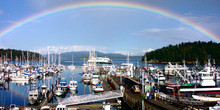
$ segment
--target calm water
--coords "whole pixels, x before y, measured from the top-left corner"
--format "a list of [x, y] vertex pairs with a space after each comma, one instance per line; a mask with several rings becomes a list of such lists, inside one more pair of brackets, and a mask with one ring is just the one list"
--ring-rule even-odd
[[[28, 92], [34, 85], [31, 83], [27, 84], [29, 83], [10, 82], [10, 83], [5, 85], [5, 87], [0, 87], [0, 106], [10, 106], [10, 104], [15, 104], [18, 106], [27, 106], [28, 104], [28, 99], [27, 101], [28, 96]], [[67, 69], [62, 72], [64, 73], [60, 73], [61, 77], [66, 79], [68, 83], [70, 81], [73, 75], [74, 75], [75, 80], [79, 81], [78, 82], [78, 89], [77, 87], [78, 92], [75, 94], [71, 94], [68, 92], [65, 97], [69, 97], [73, 95], [81, 95], [88, 94], [92, 93], [91, 86], [89, 85], [85, 85], [81, 80], [82, 69], [80, 68], [76, 68], [75, 70], [71, 70]], [[39, 87], [43, 84], [45, 83], [50, 89], [52, 84], [54, 85], [56, 80], [58, 79], [58, 75], [54, 76], [52, 76], [39, 80], [36, 81], [36, 86]], [[135, 66], [139, 65], [142, 66], [145, 64], [140, 62], [136, 60], [130, 60], [130, 63], [134, 63]], [[74, 60], [74, 65], [77, 66], [82, 66], [83, 62], [83, 60]], [[113, 63], [117, 65], [121, 64], [126, 62], [126, 60], [113, 60]], [[61, 63], [64, 65], [71, 65], [72, 63], [72, 61], [62, 61]], [[62, 99], [62, 97], [54, 97], [51, 103], [54, 102], [56, 102]], [[157, 66], [160, 68], [164, 68], [165, 64], [152, 64], [153, 66]], [[187, 66], [191, 67], [194, 65], [188, 65]], [[219, 68], [219, 64], [217, 67]]]

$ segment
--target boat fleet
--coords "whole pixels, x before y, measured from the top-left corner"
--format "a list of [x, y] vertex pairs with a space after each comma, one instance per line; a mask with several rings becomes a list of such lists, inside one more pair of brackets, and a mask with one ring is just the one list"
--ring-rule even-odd
[[[154, 86], [160, 86], [159, 92], [164, 93], [168, 95], [175, 95], [190, 96], [197, 100], [220, 99], [212, 96], [220, 94], [220, 88], [218, 87], [217, 80], [220, 79], [220, 72], [215, 66], [210, 64], [210, 58], [207, 63], [202, 70], [190, 69], [184, 64], [183, 65], [175, 64], [168, 63], [163, 69], [159, 69], [158, 67], [154, 67], [150, 64], [144, 67], [134, 66], [134, 64], [129, 62], [129, 54], [127, 58], [127, 62], [117, 66], [113, 64], [111, 59], [106, 57], [97, 57], [95, 52], [90, 52], [89, 58], [87, 62], [82, 65], [83, 73], [81, 76], [81, 81], [86, 85], [90, 84], [94, 93], [100, 92], [104, 92], [103, 84], [103, 80], [106, 75], [110, 75], [118, 77], [128, 77], [130, 78], [137, 77], [141, 79], [140, 82], [142, 84], [151, 84]], [[28, 93], [28, 101], [31, 105], [39, 103], [48, 95], [49, 89], [44, 82], [40, 89], [36, 87], [36, 79], [40, 79], [45, 80], [45, 76], [51, 76], [55, 74], [61, 73], [65, 68], [65, 66], [58, 64], [59, 65], [51, 64], [43, 64], [35, 66], [29, 65], [27, 60], [27, 64], [23, 65], [11, 64], [6, 63], [8, 62], [0, 63], [0, 86], [4, 85], [5, 81], [10, 81], [26, 83], [30, 82], [34, 84], [34, 88], [33, 86]], [[54, 93], [58, 97], [65, 96], [66, 93], [77, 94], [78, 83], [75, 79], [73, 73], [69, 82], [64, 78], [63, 79], [60, 75]], [[66, 67], [72, 71], [76, 68], [73, 63], [73, 56], [72, 58], [72, 65]], [[201, 95], [211, 96], [205, 98]], [[175, 77], [175, 81], [171, 81], [170, 79], [174, 79]]]

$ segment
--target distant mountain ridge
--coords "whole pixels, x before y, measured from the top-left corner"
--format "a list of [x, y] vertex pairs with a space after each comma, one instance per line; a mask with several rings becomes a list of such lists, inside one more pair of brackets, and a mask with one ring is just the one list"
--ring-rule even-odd
[[[66, 52], [61, 54], [61, 59], [64, 60], [71, 60], [72, 58], [72, 54], [74, 57], [74, 59], [84, 59], [82, 58], [88, 59], [89, 55], [89, 51], [78, 51], [76, 52]], [[114, 53], [104, 53], [96, 51], [95, 50], [95, 54], [99, 57], [105, 57], [105, 56], [110, 58], [111, 59], [125, 59], [128, 57], [125, 55]], [[141, 60], [142, 56], [129, 56], [129, 59]]]

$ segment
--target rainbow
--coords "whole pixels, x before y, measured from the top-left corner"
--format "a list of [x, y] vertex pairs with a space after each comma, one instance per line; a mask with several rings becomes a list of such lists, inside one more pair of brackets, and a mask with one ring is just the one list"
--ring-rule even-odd
[[107, 2], [99, 1], [97, 2], [89, 2], [72, 4], [59, 7], [45, 11], [29, 17], [7, 28], [0, 32], [0, 37], [1, 39], [4, 35], [5, 36], [11, 32], [27, 24], [44, 17], [47, 16], [58, 13], [63, 12], [69, 10], [83, 9], [92, 8], [107, 7], [118, 8], [131, 9], [146, 12], [150, 12], [159, 15], [167, 17], [176, 21], [182, 23], [191, 28], [199, 32], [207, 37], [212, 40], [218, 43], [220, 42], [220, 38], [219, 37], [208, 30], [189, 20], [185, 19], [177, 14], [172, 13], [158, 8], [147, 5], [138, 4], [126, 2], [117, 2], [119, 1], [111, 2]]

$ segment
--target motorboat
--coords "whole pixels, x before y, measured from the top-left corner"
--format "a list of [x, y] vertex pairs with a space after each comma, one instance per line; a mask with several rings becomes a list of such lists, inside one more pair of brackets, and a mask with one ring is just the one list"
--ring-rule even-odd
[[73, 64], [73, 55], [72, 58], [72, 65], [68, 66], [68, 69], [74, 70], [75, 68], [75, 66]]
[[11, 81], [12, 83], [16, 83], [17, 86], [21, 86], [26, 85], [30, 82], [28, 81]]
[[[164, 81], [167, 79], [165, 77], [162, 72], [163, 71], [160, 71], [152, 73], [155, 80]], [[159, 79], [158, 80], [158, 78], [159, 78]]]
[[15, 104], [11, 104], [10, 107], [10, 109], [8, 110], [19, 110], [19, 106], [18, 108]]
[[70, 91], [75, 91], [77, 88], [77, 81], [71, 80], [69, 84], [69, 87]]
[[82, 82], [87, 83], [91, 81], [91, 76], [93, 76], [89, 73], [84, 73], [81, 77]]
[[99, 76], [100, 75], [97, 75], [93, 74], [92, 76], [91, 83], [92, 85], [96, 85], [96, 84], [100, 83]]
[[104, 90], [101, 84], [97, 84], [96, 86], [93, 86], [93, 90], [95, 93], [100, 92], [104, 92]]
[[29, 81], [29, 77], [24, 75], [20, 75], [20, 76], [11, 77], [10, 79], [13, 81]]
[[107, 103], [103, 102], [102, 109], [105, 110], [112, 110], [112, 107], [110, 103]]
[[67, 109], [66, 105], [59, 105], [61, 104], [57, 105], [56, 110], [67, 110]]
[[192, 95], [193, 98], [197, 100], [206, 101], [220, 101], [220, 97], [208, 97], [196, 95]]
[[34, 89], [30, 91], [29, 90], [28, 100], [29, 104], [33, 105], [34, 104], [38, 103], [41, 99], [41, 95], [39, 91], [35, 88], [36, 89]]
[[57, 88], [54, 93], [55, 95], [60, 96], [64, 95], [65, 93], [64, 89], [60, 86], [62, 85], [58, 85]]
[[60, 83], [59, 83], [61, 87], [62, 87], [64, 91], [66, 91], [68, 86], [67, 83], [67, 82], [63, 77], [60, 81]]
[[51, 110], [50, 106], [42, 106], [40, 110]]
[[41, 91], [42, 95], [44, 95], [46, 98], [46, 95], [49, 90], [45, 84], [44, 83], [41, 87]]
[[74, 65], [70, 65], [69, 67], [68, 65], [68, 69], [74, 70], [75, 68], [75, 66]]

